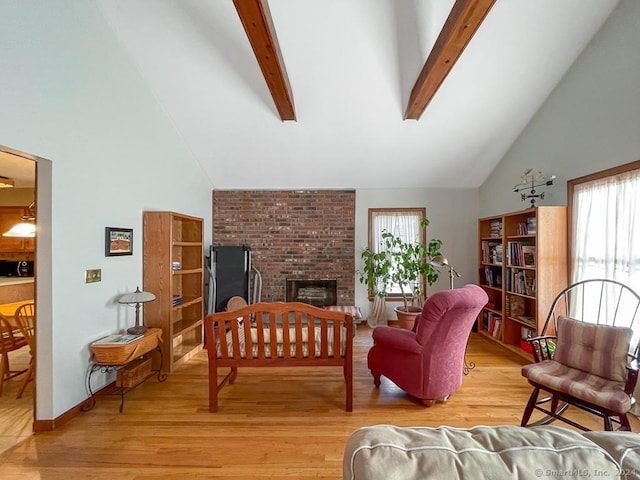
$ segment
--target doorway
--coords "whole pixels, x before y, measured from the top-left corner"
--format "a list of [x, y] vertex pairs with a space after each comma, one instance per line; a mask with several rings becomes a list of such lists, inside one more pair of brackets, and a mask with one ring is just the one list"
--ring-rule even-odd
[[[37, 192], [37, 162], [35, 158], [5, 147], [0, 146], [0, 173], [5, 187], [0, 189], [0, 214], [3, 218], [2, 225], [3, 234], [7, 223], [20, 223], [21, 217], [31, 223], [30, 215], [35, 215]], [[3, 268], [0, 277], [0, 305], [17, 304], [35, 299], [36, 268], [18, 270], [9, 267], [16, 265], [34, 265], [36, 260], [35, 238], [14, 238], [2, 237], [12, 241], [0, 243], [0, 262]], [[35, 399], [35, 381], [29, 383], [21, 396], [17, 398], [27, 371], [3, 382], [2, 396], [0, 396], [0, 452], [4, 451], [33, 434]], [[31, 358], [30, 348], [26, 346], [8, 354], [10, 369], [14, 371], [27, 370]]]

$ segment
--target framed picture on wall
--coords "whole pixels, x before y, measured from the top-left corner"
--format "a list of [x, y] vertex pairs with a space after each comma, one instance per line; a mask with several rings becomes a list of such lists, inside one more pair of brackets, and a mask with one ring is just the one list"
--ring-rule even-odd
[[133, 229], [110, 227], [105, 227], [105, 256], [115, 256], [132, 255], [133, 239]]

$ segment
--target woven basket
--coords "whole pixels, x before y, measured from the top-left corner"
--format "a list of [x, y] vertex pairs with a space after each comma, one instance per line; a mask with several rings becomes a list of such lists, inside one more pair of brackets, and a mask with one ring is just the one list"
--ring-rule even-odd
[[116, 381], [116, 387], [130, 388], [136, 386], [147, 378], [152, 373], [152, 358], [147, 356], [133, 361], [118, 370]]
[[157, 345], [159, 341], [159, 337], [161, 330], [156, 331], [130, 343], [122, 345], [107, 345], [91, 344], [92, 359], [95, 363], [107, 365], [123, 365], [128, 363], [134, 359], [154, 349]]

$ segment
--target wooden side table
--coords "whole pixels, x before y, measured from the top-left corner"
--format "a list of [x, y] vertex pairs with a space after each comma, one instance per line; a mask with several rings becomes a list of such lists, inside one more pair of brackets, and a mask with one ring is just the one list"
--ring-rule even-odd
[[156, 375], [159, 382], [166, 381], [167, 374], [162, 372], [163, 355], [160, 346], [162, 342], [162, 328], [149, 328], [141, 338], [129, 343], [120, 345], [94, 343], [90, 345], [91, 355], [91, 365], [88, 371], [87, 386], [91, 397], [89, 402], [83, 406], [82, 411], [92, 410], [96, 403], [95, 395], [91, 385], [91, 377], [95, 372], [106, 373], [122, 370], [142, 358], [149, 358], [153, 352], [159, 352], [160, 363], [157, 369], [151, 369], [150, 373], [143, 377], [136, 379], [132, 385], [117, 385], [105, 394], [119, 395], [121, 399], [119, 411], [123, 411], [125, 394], [152, 376]]

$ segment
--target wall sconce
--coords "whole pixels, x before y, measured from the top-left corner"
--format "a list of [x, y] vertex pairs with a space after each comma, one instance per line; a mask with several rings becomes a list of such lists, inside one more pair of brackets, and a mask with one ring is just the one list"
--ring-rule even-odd
[[149, 292], [141, 291], [138, 286], [135, 292], [124, 294], [118, 299], [118, 303], [127, 304], [130, 306], [135, 306], [135, 326], [127, 329], [127, 333], [132, 334], [142, 334], [147, 330], [146, 326], [140, 324], [139, 316], [140, 304], [155, 300], [156, 296]]
[[22, 217], [23, 221], [15, 225], [8, 231], [2, 234], [5, 237], [13, 237], [32, 238], [36, 236], [35, 215], [35, 200], [27, 207], [28, 213]]

